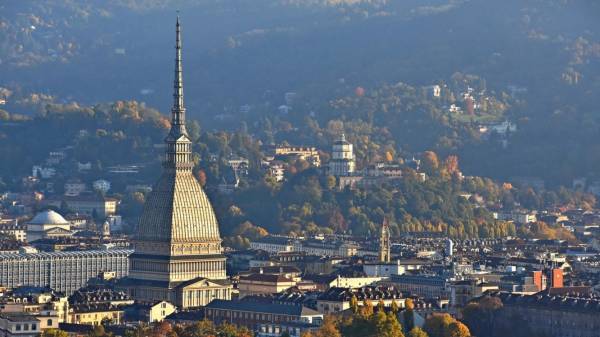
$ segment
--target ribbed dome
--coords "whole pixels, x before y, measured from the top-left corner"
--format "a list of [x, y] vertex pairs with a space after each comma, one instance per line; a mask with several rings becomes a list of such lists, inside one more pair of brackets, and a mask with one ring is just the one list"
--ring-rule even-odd
[[39, 213], [28, 223], [33, 224], [68, 224], [68, 221], [67, 221], [58, 213], [52, 210], [46, 210], [44, 211]]
[[165, 171], [147, 198], [144, 209], [139, 223], [137, 240], [177, 243], [210, 242], [221, 242], [217, 220], [211, 204], [200, 184], [190, 171]]

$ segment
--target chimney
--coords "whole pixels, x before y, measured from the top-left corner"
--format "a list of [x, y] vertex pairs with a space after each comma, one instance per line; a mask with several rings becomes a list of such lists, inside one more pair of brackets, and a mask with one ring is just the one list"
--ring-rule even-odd
[[552, 269], [551, 274], [551, 287], [554, 288], [561, 288], [564, 286], [563, 279], [563, 271], [560, 269]]
[[543, 290], [542, 271], [534, 271], [532, 272], [533, 276], [533, 282], [535, 285], [538, 291], [542, 291]]

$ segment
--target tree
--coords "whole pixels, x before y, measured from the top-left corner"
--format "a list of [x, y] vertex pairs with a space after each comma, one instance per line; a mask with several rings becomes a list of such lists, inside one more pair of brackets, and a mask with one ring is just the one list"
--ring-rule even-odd
[[317, 331], [315, 335], [315, 337], [343, 337], [338, 329], [334, 320], [331, 316], [326, 316], [322, 325]]
[[446, 337], [444, 333], [448, 327], [455, 320], [448, 314], [434, 314], [427, 318], [423, 327], [423, 328], [427, 333], [430, 337]]
[[380, 331], [380, 336], [387, 337], [404, 337], [403, 330], [402, 326], [401, 325], [398, 321], [395, 314], [392, 312], [388, 312], [386, 315], [386, 320], [385, 324], [384, 329], [383, 331]]
[[198, 182], [199, 182], [202, 187], [204, 187], [206, 184], [207, 179], [206, 174], [204, 170], [198, 170], [197, 175]]
[[353, 295], [350, 300], [350, 308], [354, 314], [357, 314], [359, 310], [358, 301], [355, 295]]
[[433, 175], [438, 170], [439, 166], [439, 161], [438, 157], [436, 153], [432, 151], [426, 151], [423, 155], [421, 164], [423, 171], [429, 175]]
[[371, 317], [372, 316], [374, 311], [373, 308], [372, 302], [369, 300], [365, 300], [363, 301], [363, 305], [361, 308], [360, 313], [362, 317], [367, 318]]
[[380, 299], [378, 302], [377, 306], [377, 310], [383, 312], [385, 311], [385, 304], [383, 300], [384, 299]]
[[457, 321], [450, 323], [450, 324], [447, 328], [444, 333], [444, 337], [470, 337], [471, 335], [469, 330], [467, 326], [462, 323], [458, 321]]
[[408, 335], [408, 337], [429, 337], [427, 333], [425, 331], [418, 327], [413, 327], [415, 328], [411, 329]]
[[41, 337], [68, 337], [68, 333], [62, 330], [58, 329], [46, 329], [41, 335]]

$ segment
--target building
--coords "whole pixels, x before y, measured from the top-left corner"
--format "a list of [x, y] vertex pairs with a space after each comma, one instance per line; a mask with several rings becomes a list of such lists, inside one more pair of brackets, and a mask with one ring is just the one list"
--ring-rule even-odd
[[82, 194], [80, 195], [71, 197], [66, 196], [61, 199], [52, 199], [47, 201], [48, 205], [60, 208], [64, 202], [68, 208], [74, 212], [91, 216], [98, 218], [104, 218], [110, 215], [116, 214], [118, 204], [119, 200], [114, 198], [106, 197], [94, 194]]
[[176, 313], [177, 309], [175, 305], [166, 301], [160, 301], [153, 303], [139, 303], [129, 307], [125, 308], [126, 321], [131, 322], [137, 322], [152, 323], [159, 322], [163, 321], [166, 317], [172, 314]]
[[238, 287], [240, 298], [251, 295], [269, 294], [273, 294], [281, 292], [290, 288], [296, 286], [297, 282], [293, 279], [284, 275], [274, 274], [254, 273], [249, 275], [239, 276]]
[[244, 300], [235, 300], [231, 301], [223, 300], [215, 300], [206, 306], [204, 310], [206, 319], [213, 321], [217, 324], [228, 323], [240, 326], [244, 326], [252, 330], [260, 330], [261, 324], [277, 324], [295, 322], [302, 322], [312, 324], [320, 325], [323, 319], [323, 314], [301, 305], [285, 304]]
[[222, 253], [221, 240], [218, 223], [212, 206], [199, 182], [192, 173], [192, 143], [186, 129], [183, 95], [180, 26], [178, 17], [176, 25], [176, 48], [174, 95], [174, 104], [172, 111], [171, 129], [165, 140], [166, 148], [166, 157], [163, 163], [163, 172], [146, 201], [136, 235], [133, 241], [134, 252], [130, 257], [130, 276], [118, 284], [137, 300], [145, 302], [168, 301], [183, 309], [203, 306], [215, 299], [231, 299], [232, 287], [226, 277], [226, 258]]
[[294, 251], [307, 253], [307, 255], [326, 256], [333, 256], [350, 257], [356, 255], [359, 247], [358, 245], [352, 242], [323, 240], [319, 239], [309, 239], [305, 240], [299, 240], [294, 243]]
[[498, 285], [485, 282], [479, 280], [471, 279], [469, 280], [456, 281], [449, 285], [450, 298], [450, 302], [452, 306], [457, 307], [461, 307], [467, 304], [471, 300], [482, 295], [488, 291], [495, 291], [499, 290]]
[[353, 145], [347, 141], [343, 132], [339, 139], [333, 143], [332, 155], [331, 159], [329, 163], [329, 174], [337, 177], [342, 176], [347, 176], [352, 175], [355, 171], [355, 156], [353, 152]]
[[390, 282], [400, 290], [408, 293], [412, 295], [416, 295], [422, 298], [428, 299], [441, 298], [448, 298], [448, 286], [447, 281], [444, 277], [433, 275], [413, 275], [406, 274], [402, 275], [391, 275]]
[[49, 238], [66, 237], [72, 236], [73, 232], [71, 230], [71, 224], [58, 213], [52, 210], [46, 210], [37, 214], [33, 219], [26, 223], [27, 229], [27, 241], [32, 242], [37, 240]]
[[320, 167], [321, 165], [320, 155], [318, 151], [315, 147], [309, 147], [287, 146], [279, 145], [274, 148], [273, 153], [274, 157], [282, 160], [289, 157], [301, 159], [306, 161], [312, 165], [316, 167]]
[[363, 271], [367, 276], [372, 277], [390, 277], [393, 275], [401, 275], [408, 271], [417, 271], [421, 269], [424, 265], [430, 265], [431, 261], [420, 259], [407, 259], [403, 260], [398, 260], [395, 262], [386, 263], [378, 262], [365, 262], [363, 265]]
[[250, 243], [250, 248], [256, 250], [263, 250], [274, 254], [282, 252], [290, 252], [294, 251], [294, 240], [290, 238], [286, 237], [272, 236], [264, 236], [266, 237], [259, 238], [255, 240]]
[[489, 295], [501, 300], [503, 305], [499, 313], [495, 313], [496, 317], [495, 324], [511, 329], [515, 327], [515, 318], [523, 318], [518, 320], [519, 327], [534, 332], [540, 336], [557, 337], [573, 336], [582, 337], [598, 337], [600, 329], [600, 298], [551, 295], [546, 294], [522, 295], [513, 294], [506, 292], [497, 292]]
[[27, 314], [19, 313], [10, 314], [4, 313], [0, 315], [0, 337], [37, 337], [41, 333], [39, 321], [35, 316]]
[[71, 305], [67, 323], [73, 324], [96, 325], [100, 325], [106, 322], [113, 324], [121, 324], [123, 320], [124, 310], [122, 306], [112, 305], [108, 303], [87, 304], [83, 303], [79, 304]]
[[35, 315], [41, 320], [42, 317], [46, 326], [52, 326], [56, 325], [60, 322], [66, 322], [69, 308], [69, 304], [67, 296], [46, 289], [27, 287], [22, 287], [8, 293], [0, 298], [0, 312], [5, 313], [23, 313]]
[[320, 325], [303, 322], [284, 322], [280, 323], [260, 323], [255, 335], [257, 337], [280, 337], [286, 333], [291, 337], [301, 337], [306, 331], [313, 332], [319, 329]]
[[127, 276], [129, 268], [128, 256], [134, 251], [128, 250], [98, 250], [63, 252], [37, 253], [0, 254], [0, 284], [10, 289], [22, 286], [47, 287], [64, 293], [68, 295], [85, 286], [89, 280], [104, 272], [115, 272], [115, 276], [118, 278]]
[[73, 197], [78, 196], [82, 193], [86, 191], [87, 188], [85, 183], [78, 179], [69, 179], [64, 185], [64, 195]]
[[380, 234], [379, 260], [379, 261], [383, 263], [387, 263], [391, 262], [391, 251], [390, 234], [389, 223], [386, 217], [383, 222]]
[[104, 194], [108, 192], [109, 191], [111, 187], [111, 183], [108, 181], [103, 179], [99, 179], [99, 180], [94, 181], [92, 185], [94, 190], [100, 192]]
[[14, 222], [8, 223], [0, 223], [0, 234], [13, 238], [17, 241], [22, 242], [26, 242], [27, 240], [26, 227], [18, 224], [16, 220]]
[[365, 286], [358, 288], [351, 288], [333, 287], [317, 297], [317, 310], [324, 314], [331, 314], [343, 311], [350, 308], [350, 302], [353, 297], [357, 299], [359, 307], [363, 305], [367, 302], [371, 302], [373, 306], [377, 305], [381, 300], [385, 307], [391, 307], [394, 301], [399, 308], [404, 308], [405, 304], [405, 299], [400, 291], [396, 288], [392, 286]]

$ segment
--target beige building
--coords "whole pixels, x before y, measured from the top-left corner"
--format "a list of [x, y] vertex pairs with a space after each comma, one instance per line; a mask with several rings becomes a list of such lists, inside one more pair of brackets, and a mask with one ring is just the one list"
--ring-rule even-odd
[[273, 294], [281, 292], [290, 288], [291, 287], [296, 286], [297, 282], [291, 278], [283, 275], [256, 273], [244, 276], [240, 276], [238, 284], [238, 287], [240, 298], [250, 295], [256, 295]]
[[22, 242], [26, 242], [27, 238], [26, 231], [26, 227], [22, 225], [17, 224], [16, 221], [15, 222], [9, 223], [0, 223], [0, 234], [15, 238], [15, 240]]
[[332, 287], [317, 298], [317, 310], [324, 314], [331, 314], [343, 311], [350, 308], [350, 302], [353, 297], [357, 298], [358, 305], [361, 306], [369, 302], [374, 306], [378, 305], [379, 301], [382, 301], [385, 307], [391, 307], [394, 301], [399, 308], [404, 308], [405, 304], [405, 299], [402, 294], [397, 288], [390, 286], [365, 286], [358, 288], [352, 288]]
[[27, 241], [32, 242], [41, 239], [49, 238], [66, 237], [70, 236], [74, 233], [70, 229], [71, 226], [69, 222], [63, 218], [60, 214], [52, 210], [46, 210], [39, 213], [31, 220], [26, 224], [27, 228]]
[[146, 201], [133, 243], [135, 252], [131, 255], [129, 277], [119, 285], [127, 290], [135, 299], [144, 302], [168, 301], [175, 304], [182, 309], [203, 306], [215, 299], [230, 299], [232, 287], [226, 276], [226, 259], [222, 252], [218, 222], [211, 204], [197, 179], [193, 176], [192, 143], [185, 127], [185, 111], [183, 99], [183, 88], [181, 54], [180, 26], [178, 18], [176, 26], [176, 56], [174, 90], [174, 105], [172, 109], [171, 129], [165, 140], [166, 152], [162, 175], [154, 186]]
[[116, 214], [117, 208], [119, 201], [118, 199], [91, 194], [80, 194], [82, 195], [70, 197], [66, 196], [62, 199], [54, 200], [50, 200], [48, 203], [53, 206], [60, 207], [64, 200], [69, 209], [70, 209], [77, 213], [100, 218], [104, 218], [108, 216]]

